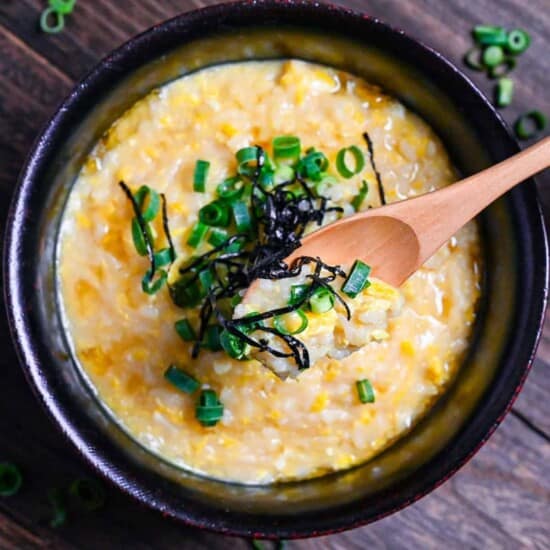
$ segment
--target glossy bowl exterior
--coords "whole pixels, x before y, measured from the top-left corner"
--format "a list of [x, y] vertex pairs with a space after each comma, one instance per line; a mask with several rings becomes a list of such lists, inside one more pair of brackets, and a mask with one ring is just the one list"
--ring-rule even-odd
[[[248, 487], [222, 483], [183, 472], [151, 455], [125, 434], [101, 406], [78, 372], [72, 360], [58, 312], [55, 271], [55, 245], [61, 213], [80, 164], [98, 137], [128, 106], [151, 89], [185, 73], [207, 65], [233, 60], [298, 57], [341, 67], [380, 84], [426, 118], [444, 140], [460, 169], [468, 174], [519, 150], [497, 113], [469, 80], [438, 53], [371, 18], [339, 8], [307, 1], [286, 2], [268, 1], [217, 5], [180, 16], [139, 35], [106, 58], [72, 92], [36, 142], [21, 173], [8, 224], [4, 261], [6, 301], [11, 328], [24, 371], [36, 394], [68, 439], [98, 471], [131, 496], [165, 514], [196, 526], [234, 535], [285, 538], [321, 535], [366, 524], [410, 504], [443, 482], [471, 457], [498, 425], [519, 391], [533, 359], [546, 305], [548, 272], [546, 235], [533, 181], [515, 190], [481, 216], [486, 266], [485, 299], [470, 355], [450, 391], [408, 437], [368, 464], [320, 479], [265, 487]], [[381, 480], [373, 474], [378, 464], [392, 471]]]

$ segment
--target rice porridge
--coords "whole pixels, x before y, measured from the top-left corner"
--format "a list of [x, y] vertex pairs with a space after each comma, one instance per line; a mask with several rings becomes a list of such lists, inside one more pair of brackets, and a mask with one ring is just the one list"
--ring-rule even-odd
[[[179, 79], [147, 95], [116, 121], [90, 154], [75, 183], [63, 219], [59, 245], [58, 275], [66, 326], [76, 358], [103, 403], [126, 431], [151, 451], [180, 466], [217, 479], [258, 484], [312, 477], [367, 461], [409, 430], [440, 396], [454, 376], [468, 346], [480, 291], [480, 256], [478, 231], [474, 221], [463, 228], [398, 290], [369, 275], [358, 293], [343, 292], [354, 266], [342, 266], [343, 274], [333, 273], [311, 261], [296, 277], [259, 279], [259, 289], [240, 303], [241, 292], [219, 294], [219, 308], [206, 304], [220, 280], [236, 285], [259, 242], [263, 255], [292, 217], [307, 232], [357, 210], [379, 206], [382, 198], [362, 134], [368, 131], [387, 202], [398, 201], [446, 186], [458, 178], [442, 144], [426, 123], [396, 100], [357, 77], [323, 66], [293, 60], [228, 64], [206, 69]], [[310, 295], [296, 311], [249, 324], [241, 341], [231, 320], [285, 307], [310, 289]], [[270, 227], [265, 212], [286, 216]], [[255, 190], [251, 181], [264, 177], [265, 192]], [[280, 198], [288, 197], [289, 205], [277, 207]], [[229, 321], [224, 332], [223, 311]]]

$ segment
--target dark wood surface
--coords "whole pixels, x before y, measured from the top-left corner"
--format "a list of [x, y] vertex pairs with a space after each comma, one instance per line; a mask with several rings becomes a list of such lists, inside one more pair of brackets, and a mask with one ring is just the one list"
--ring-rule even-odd
[[[365, 528], [325, 538], [291, 542], [291, 548], [394, 548], [550, 548], [550, 324], [547, 323], [536, 361], [526, 385], [513, 410], [485, 447], [452, 479], [425, 498], [401, 512]], [[0, 461], [9, 460], [21, 465], [26, 480], [20, 494], [0, 500], [0, 550], [28, 548], [135, 548], [249, 548], [248, 541], [230, 539], [180, 526], [138, 506], [123, 495], [111, 493], [106, 507], [96, 514], [79, 515], [59, 530], [48, 527], [49, 507], [45, 494], [49, 488], [66, 484], [72, 477], [87, 475], [88, 468], [65, 443], [34, 400], [20, 370], [8, 336], [4, 315], [0, 319], [3, 349], [0, 361]], [[71, 86], [92, 67], [97, 60], [132, 35], [175, 14], [213, 2], [174, 0], [80, 0], [63, 33], [55, 37], [39, 32], [37, 22], [46, 0], [0, 0], [0, 223], [3, 228], [11, 194], [23, 159], [38, 131]], [[502, 113], [511, 122], [521, 111], [536, 107], [550, 114], [550, 0], [347, 0], [339, 3], [373, 14], [435, 47], [457, 63], [470, 44], [469, 31], [477, 23], [498, 23], [509, 27], [522, 26], [534, 37], [532, 47], [523, 55], [514, 76], [518, 87], [514, 104]], [[545, 210], [550, 213], [550, 178], [547, 174], [538, 180]], [[468, 73], [488, 95], [492, 86], [481, 74]]]

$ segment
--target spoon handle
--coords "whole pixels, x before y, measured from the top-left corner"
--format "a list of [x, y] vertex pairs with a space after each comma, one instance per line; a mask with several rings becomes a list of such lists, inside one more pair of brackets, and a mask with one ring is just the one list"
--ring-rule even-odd
[[[550, 136], [534, 145], [492, 167], [438, 191], [407, 201], [391, 205], [394, 215], [412, 227], [417, 235], [420, 247], [419, 254], [419, 266], [430, 257], [459, 229], [499, 197], [519, 183], [550, 166]], [[416, 206], [417, 200], [422, 202]]]

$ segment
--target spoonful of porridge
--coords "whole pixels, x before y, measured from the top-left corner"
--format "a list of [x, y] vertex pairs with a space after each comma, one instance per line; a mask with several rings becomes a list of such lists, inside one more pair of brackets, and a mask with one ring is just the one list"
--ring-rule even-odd
[[[445, 188], [419, 197], [360, 212], [326, 225], [303, 237], [300, 246], [283, 260], [296, 274], [295, 278], [278, 280], [255, 279], [235, 312], [241, 319], [275, 304], [280, 307], [275, 326], [290, 335], [300, 334], [300, 339], [289, 335], [290, 343], [305, 345], [308, 362], [313, 364], [322, 357], [343, 358], [370, 342], [385, 340], [389, 320], [400, 312], [403, 300], [398, 288], [463, 226], [491, 203], [511, 188], [550, 165], [550, 137], [492, 167]], [[307, 328], [307, 324], [319, 318], [315, 314], [299, 317], [292, 309], [292, 296], [309, 287], [309, 280], [318, 281], [320, 286], [309, 300], [308, 311], [325, 311], [322, 322], [324, 330]], [[281, 377], [296, 376], [302, 366], [299, 361], [289, 362], [288, 357], [266, 352], [260, 348], [252, 352], [255, 357]], [[346, 279], [340, 290], [347, 302], [333, 304], [336, 293], [330, 294], [328, 290], [332, 277], [315, 278], [327, 265], [347, 267]], [[296, 269], [305, 258], [323, 260], [323, 269], [317, 265], [315, 270]], [[272, 334], [265, 340], [276, 347]], [[300, 357], [299, 348], [294, 355]]]

